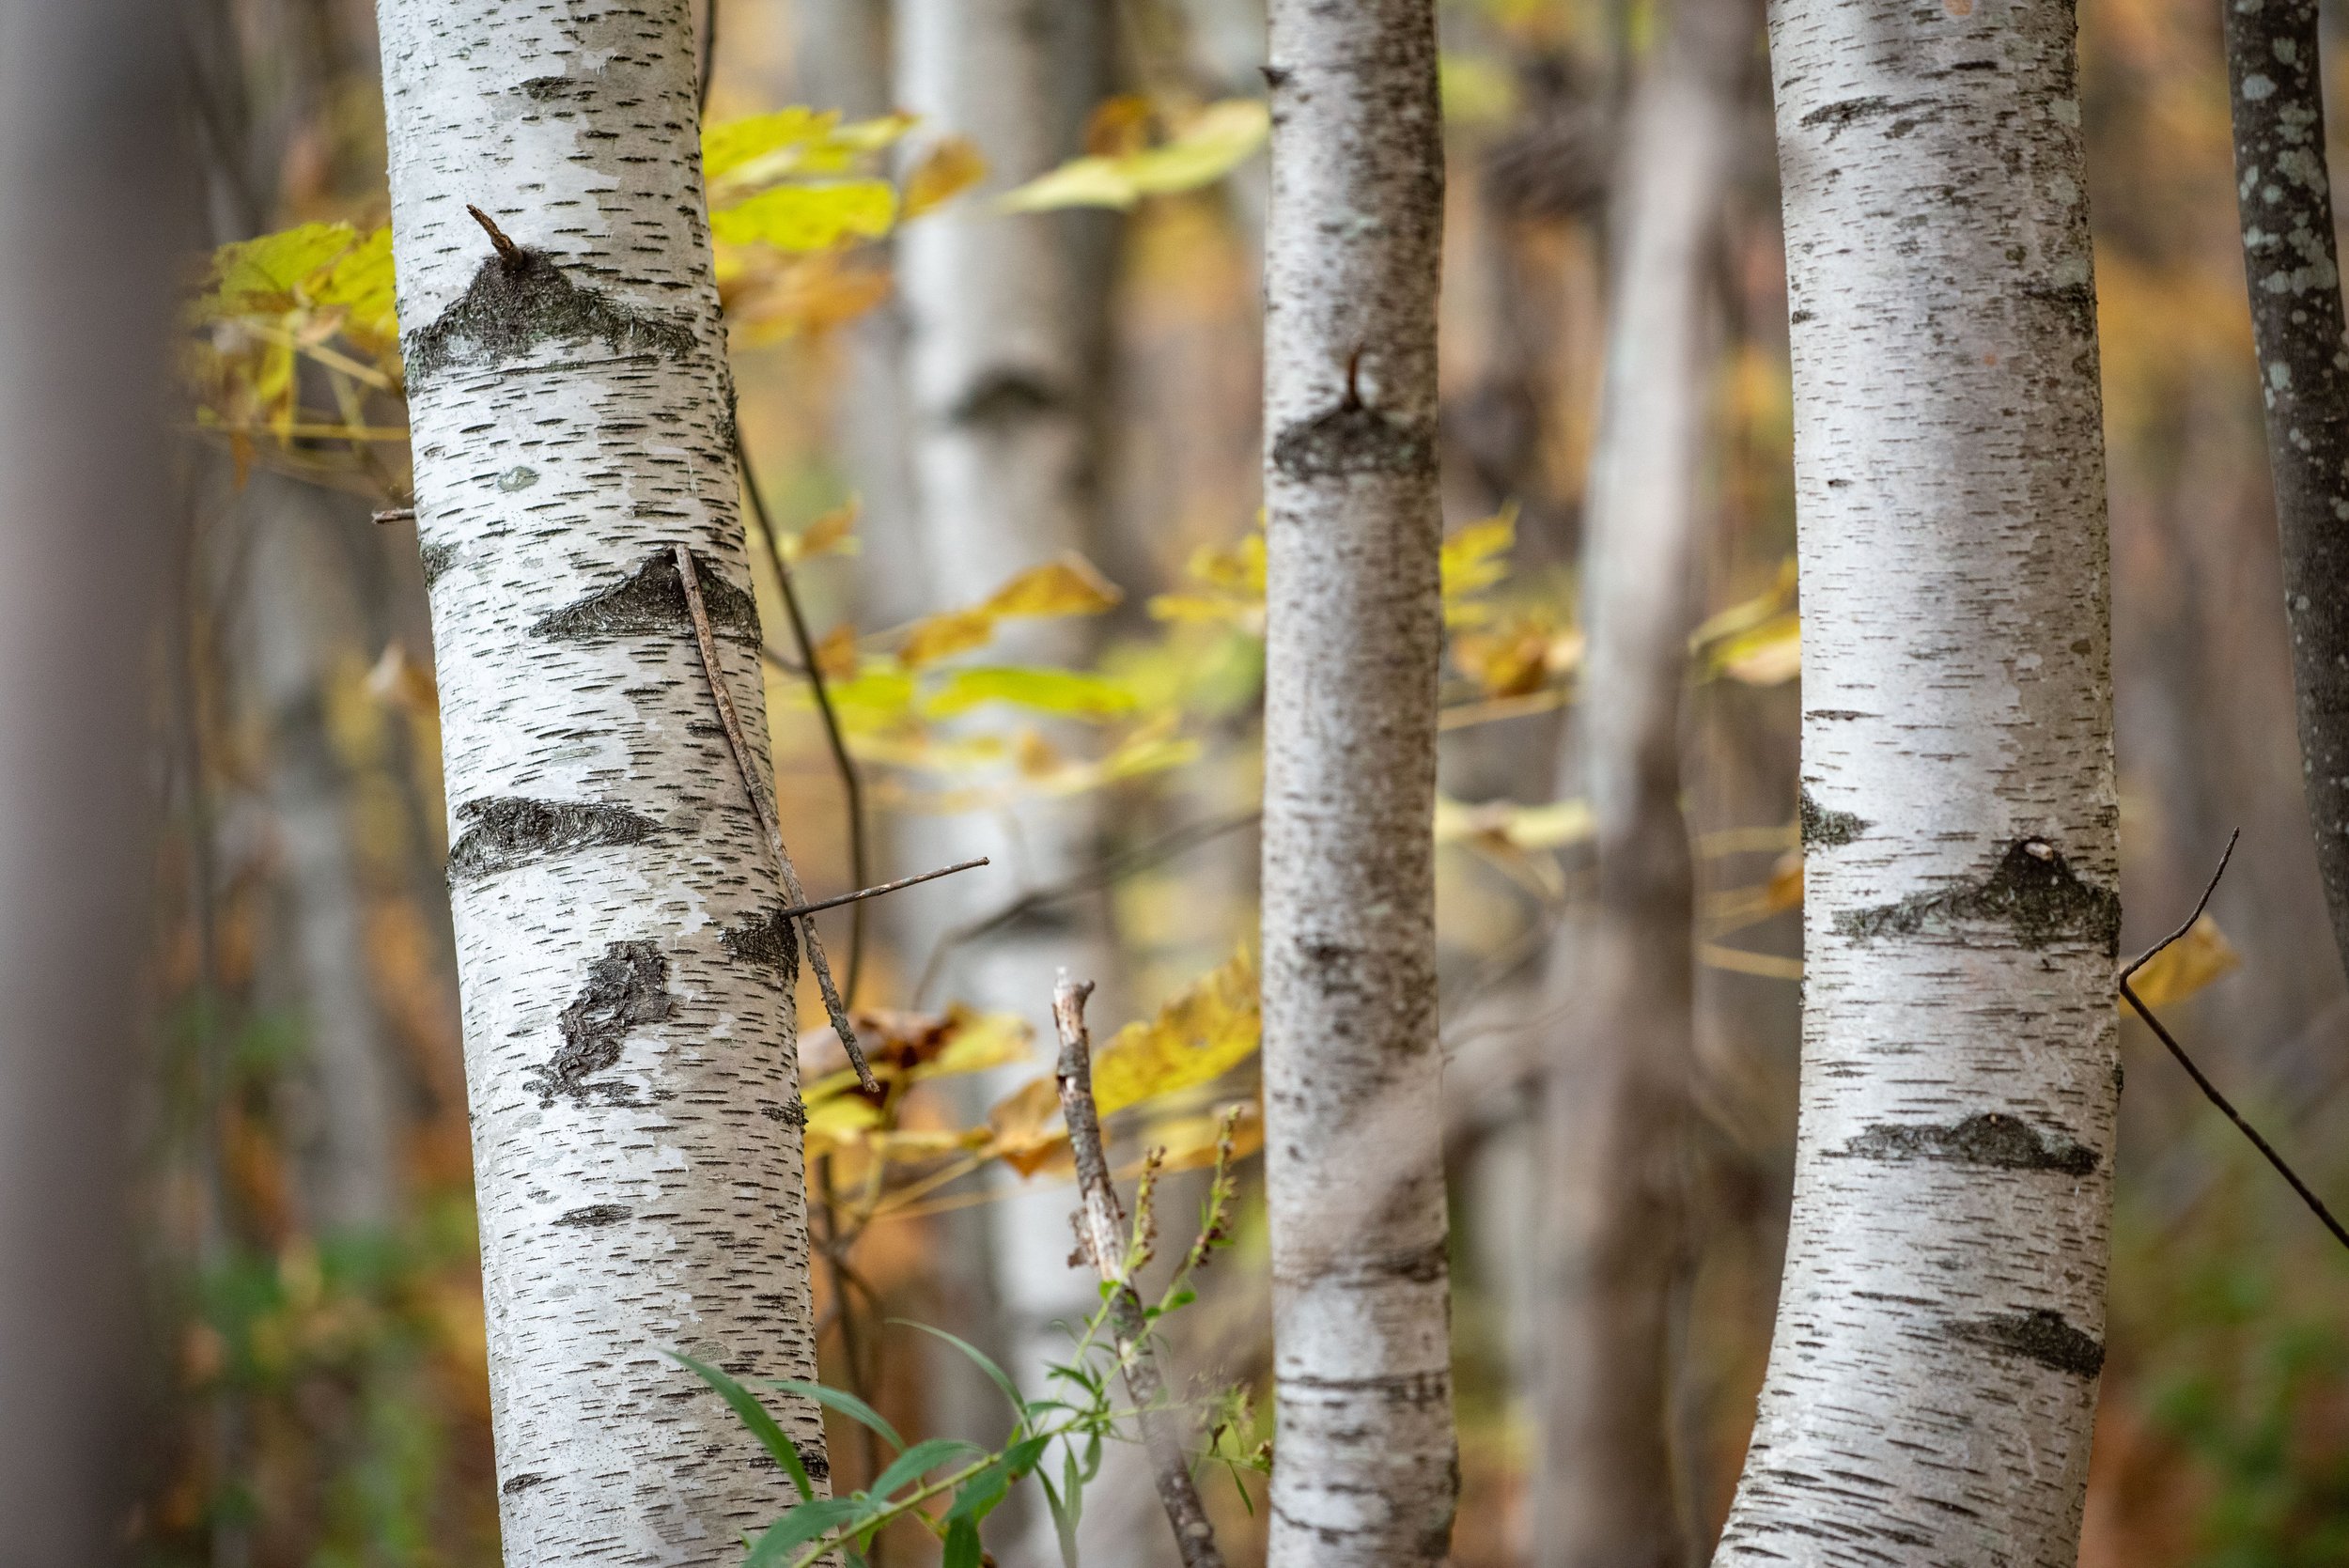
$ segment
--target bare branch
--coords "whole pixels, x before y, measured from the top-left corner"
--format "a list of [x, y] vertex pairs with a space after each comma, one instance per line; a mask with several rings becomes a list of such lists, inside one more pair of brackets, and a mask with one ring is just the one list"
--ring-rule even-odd
[[1110, 1293], [1109, 1319], [1127, 1389], [1134, 1401], [1160, 1499], [1174, 1532], [1185, 1568], [1223, 1568], [1223, 1561], [1190, 1469], [1178, 1424], [1166, 1401], [1163, 1377], [1149, 1335], [1148, 1320], [1129, 1277], [1126, 1219], [1113, 1188], [1091, 1087], [1089, 1033], [1083, 1012], [1093, 983], [1076, 983], [1063, 970], [1054, 992], [1053, 1014], [1062, 1045], [1056, 1072], [1059, 1095], [1074, 1157], [1081, 1203], [1076, 1219], [1081, 1252], [1089, 1257]]

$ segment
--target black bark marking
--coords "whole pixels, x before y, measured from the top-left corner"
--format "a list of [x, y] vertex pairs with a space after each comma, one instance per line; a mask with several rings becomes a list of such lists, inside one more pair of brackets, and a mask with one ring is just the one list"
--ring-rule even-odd
[[548, 856], [596, 847], [631, 846], [648, 841], [661, 831], [655, 821], [623, 806], [587, 802], [563, 802], [500, 797], [469, 801], [459, 807], [456, 815], [467, 825], [449, 853], [449, 876], [452, 882], [469, 880], [502, 872]]
[[495, 255], [484, 261], [465, 294], [433, 320], [405, 336], [403, 350], [410, 388], [419, 387], [456, 366], [499, 365], [521, 357], [542, 343], [601, 341], [614, 353], [650, 352], [675, 359], [690, 357], [699, 349], [692, 331], [677, 320], [621, 305], [598, 289], [572, 282], [552, 256], [536, 249], [518, 247], [512, 262]]
[[795, 1100], [789, 1103], [763, 1102], [758, 1107], [759, 1113], [768, 1119], [803, 1129], [806, 1124], [806, 1112], [802, 1102]]
[[569, 1211], [556, 1218], [552, 1223], [559, 1227], [595, 1228], [618, 1223], [630, 1218], [632, 1211], [627, 1205], [615, 1203], [593, 1204]]
[[[649, 556], [626, 579], [540, 618], [528, 629], [534, 635], [561, 640], [592, 641], [638, 635], [692, 636], [693, 626], [673, 552], [665, 548]], [[708, 558], [696, 552], [693, 559], [713, 631], [720, 635], [755, 644], [761, 636], [756, 607], [753, 595], [734, 585]]]
[[456, 551], [453, 545], [443, 542], [423, 544], [420, 548], [420, 558], [425, 584], [429, 590], [455, 563]]
[[950, 408], [947, 418], [952, 425], [993, 428], [1007, 427], [1063, 409], [1068, 399], [1046, 380], [1026, 371], [1004, 369], [985, 376]]
[[1362, 350], [1358, 349], [1347, 365], [1346, 392], [1338, 404], [1322, 414], [1288, 426], [1273, 443], [1272, 459], [1277, 470], [1293, 478], [1308, 480], [1359, 474], [1431, 474], [1437, 471], [1437, 427], [1433, 422], [1395, 419], [1364, 404], [1357, 385]]
[[728, 953], [738, 960], [770, 971], [786, 991], [797, 983], [800, 962], [796, 920], [786, 917], [779, 908], [755, 914], [744, 925], [721, 931], [721, 941]]
[[521, 84], [521, 90], [535, 101], [548, 101], [563, 96], [572, 88], [572, 79], [563, 75], [544, 75], [527, 79]]
[[579, 998], [561, 1013], [559, 1022], [563, 1042], [549, 1062], [532, 1073], [526, 1085], [540, 1095], [541, 1110], [552, 1106], [558, 1094], [583, 1104], [599, 1088], [587, 1080], [618, 1062], [624, 1038], [631, 1029], [668, 1019], [675, 1005], [666, 986], [670, 965], [657, 943], [648, 939], [608, 943], [604, 955], [590, 964], [586, 985]]
[[2103, 1343], [2068, 1323], [2060, 1313], [2041, 1308], [2018, 1313], [1952, 1322], [1944, 1326], [1951, 1338], [2017, 1355], [2061, 1373], [2092, 1380], [2100, 1374], [2106, 1353]]
[[1798, 796], [1799, 840], [1805, 847], [1832, 847], [1850, 844], [1859, 838], [1874, 823], [1849, 812], [1827, 810], [1819, 805], [1804, 786]]
[[2093, 1172], [2099, 1163], [2097, 1153], [2059, 1133], [2044, 1133], [2019, 1118], [2000, 1112], [1973, 1115], [1952, 1126], [1914, 1125], [1874, 1125], [1847, 1141], [1841, 1153], [1845, 1157], [1897, 1160], [1921, 1159], [2024, 1171], [2051, 1171], [2082, 1177]]
[[2116, 955], [2121, 919], [2121, 903], [2116, 893], [2080, 881], [2059, 850], [2043, 839], [2027, 838], [2011, 846], [1991, 876], [1976, 885], [1913, 895], [1891, 904], [1837, 913], [1836, 931], [1859, 942], [1889, 935], [1905, 936], [1962, 922], [1996, 923], [2010, 926], [2024, 948], [2037, 949], [2061, 940], [2088, 939]]
[[505, 1482], [500, 1489], [505, 1496], [516, 1496], [534, 1487], [550, 1483], [552, 1478], [540, 1473], [530, 1472], [516, 1475]]

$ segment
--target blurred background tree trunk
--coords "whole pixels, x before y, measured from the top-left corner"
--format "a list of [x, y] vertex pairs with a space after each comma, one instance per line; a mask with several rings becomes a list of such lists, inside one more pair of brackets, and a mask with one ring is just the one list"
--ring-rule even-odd
[[1561, 797], [1582, 793], [1593, 810], [1597, 892], [1592, 908], [1565, 924], [1551, 968], [1560, 1020], [1546, 1080], [1548, 1278], [1537, 1557], [1546, 1568], [1665, 1568], [1685, 1559], [1686, 1501], [1671, 1442], [1674, 1295], [1687, 1274], [1694, 1012], [1695, 885], [1683, 800], [1682, 723], [1700, 546], [1712, 509], [1722, 220], [1745, 69], [1757, 51], [1759, 12], [1748, 0], [1675, 0], [1632, 94], [1611, 212], [1615, 225], [1605, 380], [1582, 529], [1581, 623], [1586, 640], [1577, 740], [1562, 766]]
[[165, 434], [175, 420], [164, 380], [180, 249], [196, 237], [175, 50], [177, 9], [106, 0], [9, 0], [0, 10], [0, 991], [9, 999], [0, 1039], [0, 1503], [9, 1556], [28, 1563], [103, 1564], [124, 1560], [152, 1427], [140, 1418], [155, 1363], [144, 1335], [132, 1218], [146, 1056], [138, 1046], [158, 760], [154, 726], [159, 617], [174, 559]]

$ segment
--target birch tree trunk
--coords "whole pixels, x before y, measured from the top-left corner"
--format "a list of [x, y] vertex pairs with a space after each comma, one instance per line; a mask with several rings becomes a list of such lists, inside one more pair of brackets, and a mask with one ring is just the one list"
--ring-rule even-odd
[[1589, 645], [1579, 716], [1581, 784], [1595, 813], [1598, 894], [1593, 916], [1565, 933], [1574, 949], [1553, 971], [1570, 1038], [1545, 1082], [1550, 1259], [1538, 1550], [1548, 1568], [1665, 1568], [1686, 1559], [1669, 1435], [1671, 1296], [1683, 1263], [1694, 991], [1694, 877], [1681, 805], [1680, 724], [1711, 404], [1713, 282], [1738, 88], [1760, 13], [1745, 0], [1677, 0], [1665, 39], [1634, 92], [1615, 210], [1619, 221], [1606, 377], [1583, 524], [1582, 619]]
[[[987, 199], [1079, 153], [1085, 118], [1107, 92], [1112, 6], [1105, 0], [896, 0], [897, 103], [925, 118], [926, 129], [969, 136], [988, 162], [990, 176], [979, 193], [905, 229], [896, 240], [915, 537], [929, 610], [969, 603], [1017, 572], [1072, 551], [1098, 558], [1096, 428], [1107, 296], [1100, 213], [993, 213]], [[1066, 1192], [1030, 1189], [998, 1171], [1004, 1192], [983, 1212], [992, 1335], [1024, 1390], [1041, 1390], [1048, 1362], [1065, 1358], [1068, 1340], [1055, 1323], [1081, 1321], [1099, 1300], [1090, 1274], [1069, 1264]], [[1097, 977], [1112, 1004], [1122, 996], [1106, 901], [1063, 907], [959, 947], [943, 970], [947, 994], [978, 1006], [1013, 1012], [1051, 1039], [1050, 993], [1060, 966]], [[1098, 801], [1080, 797], [907, 824], [910, 859], [926, 864], [986, 853], [1025, 891], [1064, 881], [1099, 855]], [[1061, 621], [1007, 631], [989, 655], [1016, 662], [1082, 662], [1093, 643], [1089, 626]], [[992, 912], [1013, 894], [1002, 877], [949, 883], [909, 918], [929, 918], [937, 933]], [[1050, 1518], [1016, 1497], [996, 1541], [1014, 1568], [1042, 1568], [1060, 1560]], [[973, 1086], [991, 1096], [1014, 1087], [1025, 1072], [994, 1075]]]
[[2317, 0], [2235, 1], [2223, 7], [2241, 235], [2262, 384], [2267, 450], [2277, 509], [2307, 803], [2337, 950], [2349, 969], [2349, 361], [2326, 141]]
[[142, 964], [152, 902], [152, 638], [171, 565], [165, 372], [182, 247], [194, 239], [196, 196], [178, 121], [181, 63], [173, 31], [132, 0], [12, 0], [0, 14], [0, 1556], [21, 1563], [98, 1565], [128, 1560], [127, 1511], [144, 1477], [137, 1391], [150, 1367], [139, 1336], [133, 1217]]
[[[684, 1350], [747, 1375], [814, 1375], [792, 986], [800, 957], [780, 879], [699, 657], [672, 542], [690, 546], [732, 696], [762, 769], [767, 753], [754, 610], [738, 506], [727, 369], [701, 192], [688, 0], [577, 0], [523, 8], [485, 0], [381, 0], [395, 241], [424, 557], [430, 581], [452, 841], [449, 874], [459, 949], [506, 1562], [731, 1563], [743, 1531], [773, 1519], [790, 1493], [718, 1398], [662, 1353]], [[816, 1475], [826, 1474], [816, 1410], [799, 1405], [784, 1421]], [[494, 246], [467, 206], [482, 208], [511, 240]]]
[[1433, 931], [1432, 821], [1440, 617], [1438, 582], [1436, 321], [1443, 178], [1432, 0], [1365, 0], [1353, 7], [1276, 0], [1270, 8], [1271, 183], [1267, 257], [1268, 625], [1262, 978], [1268, 1191], [1272, 1246], [1278, 1461], [1271, 1484], [1269, 1560], [1274, 1566], [1436, 1563], [1445, 1558], [1456, 1492]]
[[1719, 1564], [1910, 1562], [2070, 1568], [2076, 1560], [2102, 1344], [2118, 1067], [2112, 979], [2119, 917], [2109, 671], [2108, 566], [2095, 330], [2072, 7], [2058, 0], [1915, 8], [1879, 0], [1778, 0], [1771, 35], [1789, 263], [1805, 649], [1802, 819], [1806, 843], [1806, 998], [1800, 1130], [1789, 1250], [1759, 1418]]

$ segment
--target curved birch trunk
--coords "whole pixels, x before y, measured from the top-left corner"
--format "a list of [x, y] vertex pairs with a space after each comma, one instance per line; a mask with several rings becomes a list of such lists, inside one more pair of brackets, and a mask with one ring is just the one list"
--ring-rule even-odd
[[2267, 450], [2276, 503], [2307, 803], [2337, 949], [2349, 968], [2349, 359], [2326, 152], [2317, 0], [2232, 0], [2224, 6], [2239, 217], [2263, 395]]
[[1557, 972], [1571, 1037], [1545, 1080], [1550, 1259], [1538, 1551], [1548, 1568], [1665, 1568], [1686, 1560], [1669, 1434], [1671, 1299], [1684, 1260], [1689, 1080], [1693, 1045], [1694, 884], [1681, 804], [1680, 723], [1711, 407], [1713, 284], [1739, 82], [1760, 15], [1746, 0], [1677, 0], [1667, 38], [1634, 93], [1623, 167], [1606, 379], [1583, 526], [1583, 623], [1589, 642], [1579, 714], [1582, 786], [1595, 811], [1597, 905]]
[[1268, 631], [1262, 939], [1267, 1180], [1272, 1247], [1278, 1458], [1270, 1490], [1272, 1566], [1437, 1563], [1445, 1557], [1456, 1496], [1434, 950], [1432, 855], [1441, 520], [1436, 487], [1436, 320], [1443, 177], [1432, 0], [1367, 0], [1339, 8], [1313, 0], [1273, 0], [1268, 69], [1273, 123], [1267, 269]]
[[[690, 546], [728, 685], [760, 767], [767, 755], [754, 615], [731, 453], [730, 387], [700, 187], [692, 20], [686, 0], [577, 0], [523, 8], [486, 0], [381, 0], [395, 238], [423, 548], [432, 601], [452, 843], [449, 875], [458, 939], [506, 1562], [732, 1563], [743, 1531], [773, 1520], [791, 1492], [717, 1397], [662, 1353], [684, 1350], [746, 1375], [814, 1375], [792, 991], [799, 955], [783, 888], [701, 661], [673, 544]], [[816, 1410], [799, 1405], [783, 1421], [817, 1476], [826, 1473]], [[513, 238], [492, 247], [469, 203]]]
[[1880, 0], [1779, 0], [1771, 35], [1791, 289], [1805, 655], [1802, 764], [1807, 974], [1800, 1130], [1788, 1256], [1758, 1423], [1718, 1564], [1879, 1562], [2066, 1568], [2075, 1563], [2100, 1366], [2118, 1070], [2113, 981], [2119, 914], [2109, 662], [2108, 565], [2095, 331], [2072, 7], [2058, 0], [1919, 8]]

